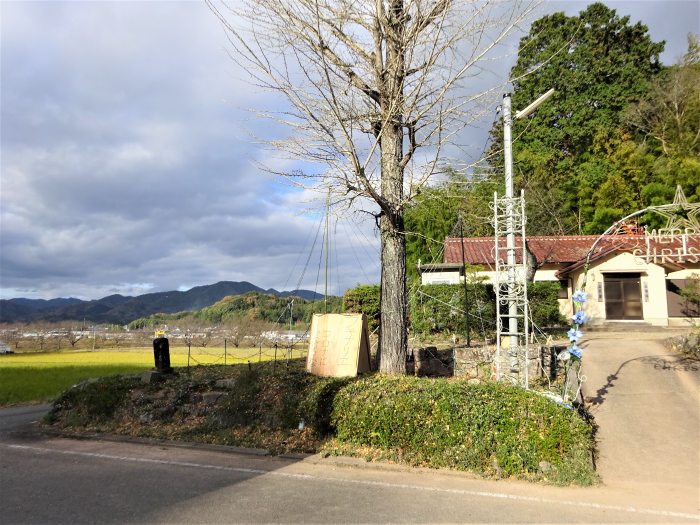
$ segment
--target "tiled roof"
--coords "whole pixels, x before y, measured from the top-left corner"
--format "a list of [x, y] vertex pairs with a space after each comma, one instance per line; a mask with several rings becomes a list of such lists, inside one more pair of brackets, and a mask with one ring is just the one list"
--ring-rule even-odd
[[[562, 264], [571, 264], [584, 259], [599, 235], [581, 235], [579, 236], [535, 236], [527, 237], [527, 245], [537, 260], [538, 265], [547, 263]], [[444, 263], [462, 263], [462, 240], [464, 248], [464, 261], [469, 264], [482, 265], [494, 265], [494, 237], [459, 238], [449, 237], [444, 240]], [[614, 251], [633, 251], [637, 249], [647, 253], [647, 238], [643, 235], [616, 235], [604, 237], [597, 245], [593, 257]], [[682, 240], [680, 236], [669, 242], [662, 242], [649, 238], [650, 249], [659, 253], [663, 250], [670, 250], [674, 253], [682, 249]], [[687, 235], [685, 239], [686, 244], [693, 247], [700, 254], [700, 235]], [[516, 247], [520, 247], [521, 239], [519, 236], [516, 240]], [[498, 244], [505, 247], [505, 237]], [[519, 256], [516, 262], [521, 263]], [[505, 258], [505, 250], [501, 254]]]

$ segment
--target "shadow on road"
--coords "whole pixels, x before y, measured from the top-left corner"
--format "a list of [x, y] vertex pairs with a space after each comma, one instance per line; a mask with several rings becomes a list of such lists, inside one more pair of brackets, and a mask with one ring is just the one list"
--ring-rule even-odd
[[[4, 523], [119, 523], [150, 521], [149, 517], [178, 507], [191, 500], [246, 482], [296, 463], [302, 458], [258, 456], [225, 452], [215, 449], [182, 447], [174, 443], [155, 443], [149, 444], [114, 441], [68, 439], [44, 434], [31, 423], [41, 418], [47, 407], [17, 407], [0, 411], [0, 470], [3, 480], [3, 493], [0, 499], [0, 514]], [[42, 495], [39, 499], [27, 495]]]
[[660, 356], [658, 355], [648, 355], [630, 359], [621, 363], [617, 370], [613, 373], [607, 376], [606, 383], [597, 390], [595, 396], [586, 396], [585, 401], [591, 407], [597, 407], [603, 404], [610, 390], [616, 386], [616, 382], [620, 377], [622, 370], [628, 365], [634, 362], [640, 362], [646, 365], [652, 366], [655, 370], [676, 371], [696, 371], [700, 370], [700, 361], [696, 358], [687, 356], [669, 355]]

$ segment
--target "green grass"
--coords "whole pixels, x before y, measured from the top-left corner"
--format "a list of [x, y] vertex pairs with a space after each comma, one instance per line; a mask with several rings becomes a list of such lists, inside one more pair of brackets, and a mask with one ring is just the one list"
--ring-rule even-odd
[[[124, 349], [120, 351], [72, 351], [20, 353], [0, 356], [0, 406], [39, 402], [52, 400], [67, 388], [86, 379], [119, 374], [139, 373], [154, 366], [153, 350], [148, 349]], [[228, 349], [226, 357], [227, 364], [274, 360], [274, 349], [247, 349]], [[190, 364], [224, 364], [224, 348], [193, 348], [190, 357]], [[173, 348], [170, 353], [172, 367], [185, 367], [188, 363], [187, 348]], [[279, 348], [276, 359], [283, 360], [286, 356], [286, 349]], [[293, 355], [298, 358], [301, 350], [295, 349]]]
[[50, 401], [68, 388], [86, 379], [91, 378], [121, 374], [138, 373], [149, 367], [141, 365], [115, 364], [113, 365], [86, 365], [42, 367], [22, 366], [0, 367], [0, 406], [46, 401]]
[[556, 404], [546, 398], [511, 385], [497, 383], [469, 384], [464, 380], [431, 379], [374, 375], [350, 384], [338, 392], [334, 399], [332, 422], [336, 426], [338, 442], [357, 446], [366, 451], [371, 449], [383, 456], [417, 465], [465, 470], [500, 477], [513, 476], [565, 485], [571, 484], [590, 485], [597, 481], [591, 460], [591, 452], [594, 446], [593, 429], [578, 413]]
[[[92, 431], [262, 448], [277, 454], [287, 452], [318, 452], [349, 455], [429, 467], [470, 471], [491, 477], [514, 477], [563, 485], [592, 485], [598, 480], [590, 458], [594, 447], [593, 427], [577, 413], [536, 394], [511, 385], [491, 383], [472, 385], [465, 380], [383, 376], [379, 374], [357, 379], [321, 378], [306, 373], [303, 358], [283, 366], [266, 363], [232, 366], [199, 366], [156, 384], [143, 384], [138, 377], [108, 377], [67, 390], [57, 399], [46, 423], [76, 431]], [[233, 386], [216, 386], [217, 379], [230, 379]], [[206, 401], [206, 394], [216, 392], [217, 402]]]

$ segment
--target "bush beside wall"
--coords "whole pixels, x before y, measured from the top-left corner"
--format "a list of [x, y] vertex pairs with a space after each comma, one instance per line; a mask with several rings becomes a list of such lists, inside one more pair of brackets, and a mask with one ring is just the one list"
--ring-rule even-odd
[[368, 329], [372, 331], [379, 326], [380, 316], [380, 285], [361, 285], [352, 289], [348, 289], [343, 298], [343, 311], [350, 313], [361, 313], [366, 315], [368, 320]]
[[355, 382], [339, 391], [334, 405], [333, 418], [339, 441], [388, 451], [413, 464], [473, 471], [488, 475], [513, 476], [547, 480], [563, 484], [591, 484], [597, 479], [590, 462], [593, 443], [592, 429], [578, 414], [534, 393], [509, 385], [494, 383], [471, 385], [461, 380], [453, 380], [376, 376]]
[[[468, 384], [466, 380], [382, 376], [377, 374], [363, 378], [321, 378], [305, 373], [301, 360], [276, 367], [267, 364], [224, 367], [198, 367], [160, 383], [143, 384], [137, 376], [111, 377], [88, 381], [65, 392], [55, 403], [46, 422], [73, 430], [90, 430], [263, 448], [279, 453], [292, 451], [317, 452], [327, 438], [337, 436], [326, 449], [361, 455], [368, 450], [383, 452], [378, 455], [417, 465], [464, 470], [500, 477], [514, 476], [563, 484], [591, 484], [597, 479], [591, 465], [592, 427], [577, 414], [545, 398], [511, 385], [494, 383]], [[298, 429], [302, 420], [306, 428]]]
[[[466, 330], [464, 310], [465, 296], [463, 285], [438, 284], [420, 286], [411, 297], [410, 308], [412, 330], [423, 335], [436, 334], [463, 334]], [[560, 286], [558, 282], [528, 282], [528, 295], [532, 322], [540, 328], [562, 326], [567, 322], [559, 313], [558, 295]], [[477, 283], [467, 285], [467, 293], [468, 309], [472, 333], [495, 332], [495, 320], [496, 314], [495, 293], [492, 285]]]

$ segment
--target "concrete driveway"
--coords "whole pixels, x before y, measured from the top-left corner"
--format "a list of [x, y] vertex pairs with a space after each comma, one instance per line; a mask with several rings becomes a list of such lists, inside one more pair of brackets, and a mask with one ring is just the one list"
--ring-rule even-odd
[[599, 426], [598, 437], [600, 455], [597, 461], [598, 470], [605, 484], [622, 492], [642, 496], [655, 503], [686, 506], [692, 504], [697, 511], [700, 507], [700, 361], [689, 359], [667, 349], [662, 344], [663, 339], [672, 336], [669, 332], [636, 333], [632, 329], [624, 333], [588, 333], [582, 370], [588, 378], [583, 387], [584, 397]]

